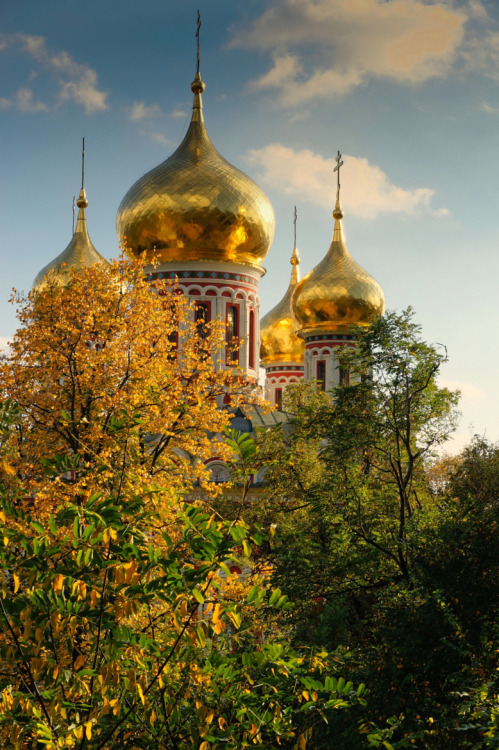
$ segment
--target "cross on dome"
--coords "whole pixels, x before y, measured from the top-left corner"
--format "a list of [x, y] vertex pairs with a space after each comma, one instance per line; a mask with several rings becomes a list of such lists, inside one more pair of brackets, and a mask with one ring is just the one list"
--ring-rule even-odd
[[340, 189], [340, 169], [343, 165], [342, 156], [339, 150], [338, 150], [336, 159], [335, 160], [337, 163], [336, 167], [333, 170], [333, 172], [337, 172], [337, 200], [339, 199]]

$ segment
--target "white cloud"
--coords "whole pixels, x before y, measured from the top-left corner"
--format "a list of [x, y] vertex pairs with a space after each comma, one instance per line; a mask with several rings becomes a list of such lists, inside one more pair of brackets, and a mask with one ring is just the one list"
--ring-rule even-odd
[[155, 143], [162, 145], [171, 145], [171, 141], [165, 136], [162, 133], [145, 131], [146, 130], [139, 130], [140, 134], [145, 136]]
[[150, 118], [154, 118], [160, 114], [161, 110], [160, 106], [156, 104], [149, 105], [149, 106], [142, 102], [135, 101], [130, 109], [129, 116], [130, 120], [137, 121]]
[[173, 118], [184, 118], [188, 116], [188, 112], [180, 107], [176, 107], [171, 114], [172, 119]]
[[[59, 88], [56, 95], [59, 102], [70, 101], [82, 106], [87, 114], [107, 109], [107, 93], [99, 89], [97, 73], [88, 64], [75, 61], [67, 51], [52, 52], [47, 48], [45, 37], [23, 34], [16, 34], [3, 38], [0, 42], [0, 50], [15, 46], [23, 53], [28, 55], [38, 62], [55, 77]], [[2, 107], [8, 101], [22, 112], [37, 112], [49, 109], [47, 104], [35, 100], [33, 90], [21, 87], [13, 99], [1, 99]], [[30, 80], [34, 78], [33, 71], [30, 75]]]
[[[251, 28], [234, 32], [230, 46], [261, 49], [273, 53], [273, 67], [251, 85], [259, 89], [279, 89], [279, 102], [285, 106], [299, 105], [317, 98], [345, 93], [367, 81], [371, 76], [386, 77], [396, 81], [416, 84], [447, 73], [454, 61], [464, 37], [464, 27], [468, 17], [466, 10], [455, 8], [451, 0], [430, 3], [419, 0], [277, 0], [254, 23]], [[480, 16], [482, 5], [472, 0], [474, 17]]]
[[[260, 178], [263, 183], [286, 194], [329, 209], [334, 206], [336, 187], [333, 172], [335, 161], [332, 157], [328, 159], [308, 149], [294, 150], [279, 143], [272, 143], [261, 149], [250, 150], [246, 157], [247, 161], [260, 170]], [[378, 167], [369, 163], [367, 159], [347, 155], [343, 155], [344, 167], [341, 173], [341, 197], [343, 208], [350, 214], [372, 219], [383, 213], [413, 214], [421, 211], [439, 216], [448, 215], [446, 209], [433, 210], [430, 204], [435, 192], [430, 188], [406, 189], [393, 184], [385, 173]]]
[[483, 397], [485, 394], [482, 390], [473, 384], [454, 380], [441, 379], [438, 386], [447, 388], [452, 391], [459, 390], [463, 399], [475, 401]]
[[35, 100], [34, 94], [32, 90], [26, 87], [21, 87], [11, 99], [0, 97], [0, 108], [4, 109], [13, 108], [17, 109], [20, 113], [36, 113], [48, 110], [48, 106], [43, 102]]
[[486, 102], [482, 102], [481, 107], [480, 105], [481, 110], [486, 112], [490, 114], [498, 114], [499, 112], [499, 106], [497, 106], [491, 105]]

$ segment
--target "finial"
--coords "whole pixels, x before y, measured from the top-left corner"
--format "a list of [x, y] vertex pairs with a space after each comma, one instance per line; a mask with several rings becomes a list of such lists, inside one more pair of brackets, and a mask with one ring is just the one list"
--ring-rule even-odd
[[82, 181], [81, 188], [84, 189], [84, 171], [85, 151], [85, 139], [83, 136], [82, 141]]
[[336, 203], [335, 208], [333, 212], [333, 217], [337, 220], [341, 220], [344, 215], [341, 207], [340, 200], [340, 169], [343, 165], [342, 156], [339, 150], [338, 150], [336, 159], [335, 160], [337, 164], [333, 171], [333, 172], [337, 172], [337, 186]]
[[197, 28], [196, 32], [197, 44], [197, 58], [196, 73], [199, 74], [200, 70], [200, 33], [201, 21], [200, 12], [198, 8], [197, 15]]
[[73, 196], [72, 205], [72, 235], [74, 235], [75, 231], [75, 214], [76, 198], [77, 197]]
[[85, 140], [83, 137], [82, 142], [82, 181], [80, 193], [76, 205], [80, 208], [87, 208], [88, 204], [84, 187], [84, 172], [85, 150]]
[[[198, 9], [197, 14], [197, 28], [196, 32], [197, 46], [196, 71], [195, 79], [191, 85], [191, 91], [195, 94], [201, 94], [205, 89], [205, 83], [201, 80], [200, 69], [200, 33], [201, 21], [200, 12]], [[195, 104], [196, 107], [196, 101]]]
[[294, 210], [294, 245], [292, 255], [290, 261], [292, 266], [291, 281], [291, 285], [294, 286], [297, 284], [300, 279], [300, 275], [298, 267], [300, 263], [300, 259], [298, 250], [296, 246], [296, 239], [297, 217], [297, 209], [295, 205]]

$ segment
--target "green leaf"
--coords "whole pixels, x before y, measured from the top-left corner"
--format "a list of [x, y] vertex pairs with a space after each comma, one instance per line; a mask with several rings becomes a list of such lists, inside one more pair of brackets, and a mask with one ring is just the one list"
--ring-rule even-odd
[[205, 599], [204, 598], [201, 592], [196, 588], [192, 589], [192, 594], [199, 604], [204, 604]]
[[278, 600], [280, 599], [281, 595], [281, 590], [277, 587], [272, 593], [269, 600], [269, 605], [271, 606], [275, 605]]
[[251, 603], [255, 601], [258, 595], [259, 591], [259, 587], [256, 585], [252, 587], [248, 593], [247, 598], [247, 602], [251, 604]]

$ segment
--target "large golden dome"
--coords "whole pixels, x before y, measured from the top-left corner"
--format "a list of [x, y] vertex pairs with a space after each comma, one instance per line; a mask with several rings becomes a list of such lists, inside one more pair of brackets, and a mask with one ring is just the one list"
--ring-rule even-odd
[[260, 335], [261, 339], [260, 355], [262, 365], [267, 366], [284, 362], [301, 363], [304, 359], [304, 341], [296, 335], [296, 325], [291, 316], [291, 298], [299, 279], [299, 255], [295, 246], [290, 262], [292, 266], [291, 281], [284, 297], [261, 321]]
[[82, 186], [77, 203], [79, 210], [76, 226], [72, 239], [65, 250], [43, 268], [37, 275], [32, 286], [39, 291], [45, 286], [47, 277], [58, 284], [65, 285], [68, 281], [71, 273], [98, 263], [109, 265], [107, 260], [96, 250], [89, 237], [85, 210], [88, 204], [84, 188]]
[[333, 238], [328, 252], [324, 259], [297, 285], [292, 298], [291, 307], [293, 317], [301, 337], [334, 331], [345, 332], [349, 327], [357, 325], [368, 325], [374, 317], [383, 315], [385, 310], [385, 296], [379, 283], [362, 268], [351, 256], [346, 246], [342, 226], [343, 212], [338, 198], [333, 215], [335, 222]]
[[201, 93], [205, 89], [198, 72], [191, 88], [194, 94], [193, 116], [186, 136], [176, 151], [164, 162], [144, 175], [132, 186], [123, 199], [118, 210], [117, 221], [118, 239], [131, 256], [153, 255], [161, 262], [198, 260], [229, 261], [253, 265], [259, 265], [266, 255], [273, 240], [275, 221], [272, 206], [264, 192], [246, 175], [223, 158], [211, 143], [203, 121]]

